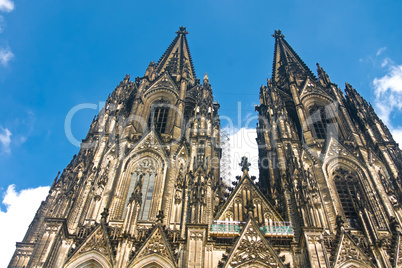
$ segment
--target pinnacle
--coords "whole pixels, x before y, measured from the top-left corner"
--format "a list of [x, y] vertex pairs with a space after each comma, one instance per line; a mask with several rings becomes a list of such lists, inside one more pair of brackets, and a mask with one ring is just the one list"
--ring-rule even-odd
[[288, 43], [284, 38], [285, 37], [280, 30], [275, 30], [274, 34], [272, 35], [275, 39], [275, 45], [274, 56], [272, 80], [277, 82], [281, 79], [278, 77], [285, 75], [284, 71], [280, 69], [286, 65], [292, 67], [292, 72], [298, 72], [304, 75], [304, 76], [308, 76], [314, 80], [316, 80], [316, 78], [312, 72]]
[[204, 83], [209, 82], [208, 74], [206, 72], [203, 79]]
[[186, 31], [186, 27], [182, 26], [180, 26], [178, 31], [176, 31], [176, 34], [181, 35], [179, 34], [184, 34], [185, 35], [189, 33]]
[[275, 30], [273, 35], [272, 36], [272, 37], [277, 38], [284, 38], [285, 37], [282, 33], [280, 29], [276, 30]]

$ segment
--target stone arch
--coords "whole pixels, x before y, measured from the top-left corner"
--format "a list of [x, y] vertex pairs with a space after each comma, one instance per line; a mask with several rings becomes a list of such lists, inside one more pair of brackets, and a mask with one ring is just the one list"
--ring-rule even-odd
[[137, 260], [135, 260], [127, 267], [130, 268], [144, 268], [142, 267], [152, 268], [156, 267], [157, 268], [173, 268], [177, 266], [169, 259], [157, 254], [152, 254], [143, 257]]
[[[142, 196], [143, 200], [140, 214], [146, 212], [147, 216], [145, 214], [143, 219], [151, 219], [155, 217], [160, 209], [160, 199], [163, 194], [164, 184], [164, 163], [153, 155], [147, 154], [140, 154], [137, 158], [129, 163], [124, 179], [126, 179], [128, 183], [127, 189], [122, 189], [123, 193], [124, 207], [125, 207], [131, 194], [130, 191], [134, 190], [136, 181], [142, 180], [143, 182], [142, 189], [146, 189]], [[148, 195], [152, 198], [150, 200]], [[123, 215], [124, 217], [124, 210]]]
[[[364, 178], [363, 171], [358, 163], [354, 161], [354, 159], [342, 157], [343, 156], [339, 156], [329, 159], [325, 159], [322, 167], [326, 178], [327, 184], [329, 187], [330, 195], [332, 196], [332, 200], [339, 200], [338, 192], [335, 184], [334, 177], [334, 173], [338, 169], [343, 169], [349, 171], [353, 171], [357, 177], [358, 181]], [[340, 202], [334, 202], [333, 204], [335, 211], [337, 215], [343, 215], [343, 209]]]
[[[322, 167], [325, 176], [330, 190], [330, 194], [334, 200], [339, 200], [338, 191], [337, 193], [336, 187], [333, 176], [333, 173], [339, 168], [344, 169], [353, 173], [358, 183], [361, 196], [359, 196], [364, 204], [364, 206], [368, 208], [374, 216], [375, 225], [379, 228], [386, 229], [385, 217], [383, 209], [381, 209], [381, 204], [377, 202], [379, 199], [375, 190], [373, 183], [370, 179], [370, 175], [368, 172], [352, 155], [348, 154], [346, 156], [342, 156], [342, 153], [338, 155], [330, 158], [325, 159]], [[332, 203], [337, 214], [340, 215], [339, 211], [343, 211], [339, 202]]]
[[320, 94], [316, 92], [312, 92], [301, 97], [301, 101], [306, 108], [307, 108], [314, 104], [321, 105], [325, 106], [333, 102], [334, 102], [334, 100], [327, 96], [323, 94]]
[[[316, 137], [321, 139], [326, 136], [330, 133], [334, 133], [339, 130], [339, 124], [335, 123], [340, 122], [339, 115], [336, 111], [338, 104], [328, 97], [320, 94], [308, 94], [309, 97], [305, 96], [302, 98], [302, 102], [305, 108], [306, 121], [303, 126], [304, 130], [306, 127], [315, 133]], [[320, 125], [322, 125], [324, 133], [319, 132]]]
[[91, 251], [83, 254], [78, 256], [78, 257], [71, 260], [65, 264], [64, 268], [87, 268], [85, 267], [92, 268], [108, 268], [112, 267], [112, 265], [106, 257], [102, 255], [98, 252], [94, 250]]
[[350, 259], [351, 260], [347, 260], [347, 261], [337, 265], [334, 267], [339, 268], [369, 268], [373, 267], [369, 265], [359, 261], [358, 260]]
[[[156, 172], [154, 189], [158, 189], [156, 193], [154, 190], [153, 194], [158, 194], [162, 197], [165, 186], [165, 182], [168, 165], [168, 161], [166, 157], [162, 152], [159, 144], [154, 144], [153, 147], [141, 150], [141, 141], [137, 146], [121, 164], [122, 169], [120, 175], [119, 174], [120, 179], [117, 185], [111, 212], [111, 218], [116, 219], [122, 219], [127, 197], [130, 193], [128, 192], [134, 171], [139, 162], [144, 160], [148, 160], [154, 163]], [[150, 212], [150, 218], [154, 218], [161, 207], [161, 198], [152, 198], [152, 202]], [[140, 148], [140, 152], [136, 150]], [[148, 134], [152, 136], [152, 133]], [[145, 139], [150, 136], [146, 136]]]
[[168, 119], [166, 123], [166, 129], [164, 133], [170, 133], [173, 127], [178, 111], [176, 104], [178, 99], [176, 92], [169, 90], [165, 88], [158, 88], [146, 93], [144, 99], [144, 108], [142, 114], [143, 117], [147, 123], [147, 127], [148, 131], [150, 130], [148, 125], [148, 121], [151, 114], [152, 108], [156, 105], [160, 105], [162, 104], [168, 108]]

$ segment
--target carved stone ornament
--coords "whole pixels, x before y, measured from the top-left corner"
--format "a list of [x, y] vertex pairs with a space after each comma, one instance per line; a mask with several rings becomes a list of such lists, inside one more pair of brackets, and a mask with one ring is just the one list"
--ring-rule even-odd
[[266, 266], [263, 267], [284, 267], [284, 266], [278, 256], [275, 252], [273, 248], [269, 243], [264, 237], [260, 231], [258, 226], [254, 220], [250, 219], [244, 228], [243, 232], [238, 241], [234, 247], [229, 257], [225, 267], [238, 267], [247, 263], [257, 265], [262, 263]]
[[338, 253], [336, 258], [336, 262], [335, 266], [337, 267], [346, 262], [350, 260], [353, 260], [372, 266], [370, 261], [368, 257], [364, 254], [363, 250], [358, 247], [346, 234], [343, 234], [343, 236], [340, 244], [337, 251]]

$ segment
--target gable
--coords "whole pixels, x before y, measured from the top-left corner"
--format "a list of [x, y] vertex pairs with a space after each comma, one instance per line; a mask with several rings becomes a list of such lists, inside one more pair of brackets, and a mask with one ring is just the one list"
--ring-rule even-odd
[[323, 166], [323, 170], [327, 172], [328, 172], [328, 167], [331, 166], [331, 162], [335, 162], [333, 163], [339, 162], [343, 159], [347, 159], [347, 162], [349, 162], [349, 164], [353, 164], [357, 166], [364, 166], [359, 159], [355, 157], [355, 155], [350, 152], [343, 144], [333, 137], [331, 137], [331, 138], [326, 149], [326, 152], [324, 156]]
[[126, 162], [124, 166], [124, 169], [126, 169], [131, 160], [138, 154], [142, 152], [152, 152], [157, 154], [162, 160], [162, 161], [167, 162], [167, 156], [163, 146], [154, 130], [152, 130], [146, 134], [131, 151], [127, 157], [126, 158]]
[[324, 90], [308, 77], [307, 78], [300, 92], [300, 99], [303, 101], [306, 97], [315, 95], [319, 95], [322, 99], [323, 98], [329, 102], [330, 102], [334, 101], [332, 99], [325, 90]]
[[[260, 267], [284, 267], [282, 262], [270, 243], [265, 239], [257, 224], [253, 219], [249, 219], [240, 236], [229, 255], [226, 263], [223, 267], [237, 267], [242, 266], [246, 264], [251, 265], [257, 265]], [[260, 266], [259, 264], [264, 264], [264, 266]]]
[[172, 251], [160, 224], [158, 224], [151, 233], [139, 250], [130, 264], [129, 267], [133, 267], [143, 260], [143, 258], [148, 258], [152, 255], [158, 255], [154, 258], [161, 258], [165, 262], [173, 264], [176, 268], [176, 262]]
[[157, 91], [158, 90], [166, 90], [172, 93], [177, 97], [178, 97], [178, 94], [179, 90], [176, 85], [173, 81], [170, 75], [166, 72], [160, 76], [149, 88], [145, 90], [144, 95], [144, 97], [146, 97], [153, 92]]
[[221, 210], [216, 218], [217, 221], [242, 221], [246, 220], [247, 216], [247, 205], [249, 204], [250, 200], [254, 206], [254, 213], [253, 215], [256, 221], [263, 224], [266, 220], [270, 219], [275, 222], [282, 222], [283, 220], [280, 215], [269, 202], [266, 198], [257, 187], [247, 174], [240, 180], [236, 187], [228, 198]]
[[173, 159], [180, 158], [180, 157], [184, 158], [188, 158], [190, 154], [190, 147], [188, 143], [189, 142], [183, 141], [179, 145], [177, 149], [173, 155]]
[[344, 264], [349, 262], [354, 263], [359, 263], [363, 264], [368, 267], [372, 267], [371, 263], [369, 259], [365, 254], [360, 247], [357, 246], [354, 242], [349, 236], [348, 234], [344, 233], [343, 233], [339, 244], [336, 252], [337, 252], [335, 264], [334, 268], [335, 267], [342, 267]]
[[83, 242], [78, 248], [72, 256], [70, 257], [68, 263], [73, 262], [75, 263], [77, 259], [81, 259], [81, 256], [86, 255], [93, 255], [100, 256], [109, 261], [107, 262], [113, 263], [112, 261], [113, 257], [109, 239], [106, 230], [102, 224], [95, 228], [92, 232]]

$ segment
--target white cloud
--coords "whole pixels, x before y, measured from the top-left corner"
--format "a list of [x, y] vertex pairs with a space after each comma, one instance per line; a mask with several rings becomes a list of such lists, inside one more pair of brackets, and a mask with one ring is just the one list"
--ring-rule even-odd
[[402, 127], [400, 127], [395, 129], [395, 128], [391, 130], [392, 134], [392, 135], [394, 139], [399, 145], [399, 147], [402, 147]]
[[4, 65], [2, 66], [7, 66], [9, 61], [14, 57], [14, 55], [11, 51], [9, 47], [4, 47], [6, 48], [0, 48], [0, 64]]
[[2, 150], [2, 152], [9, 153], [11, 152], [10, 146], [12, 133], [8, 130], [10, 129], [0, 127], [0, 142]]
[[373, 79], [374, 92], [376, 97], [375, 102], [375, 106], [378, 111], [379, 116], [389, 128], [392, 133], [395, 140], [400, 144], [402, 144], [402, 127], [398, 126], [394, 126], [392, 119], [393, 114], [402, 112], [402, 65], [394, 65], [391, 60], [387, 60], [387, 64], [383, 64], [383, 67], [388, 66], [388, 73], [382, 77]]
[[256, 129], [248, 128], [242, 128], [240, 129], [223, 129], [229, 133], [230, 162], [229, 166], [231, 174], [231, 178], [226, 178], [224, 179], [234, 180], [236, 175], [242, 175], [241, 167], [239, 165], [243, 156], [246, 156], [251, 165], [249, 172], [250, 176], [254, 176], [259, 177], [258, 164], [258, 147], [256, 141], [257, 134]]
[[0, 252], [2, 252], [2, 256], [0, 259], [0, 267], [7, 267], [8, 264], [15, 250], [15, 242], [21, 242], [27, 230], [29, 225], [33, 219], [36, 212], [39, 207], [42, 200], [44, 200], [47, 195], [50, 188], [49, 186], [35, 188], [25, 189], [18, 192], [15, 189], [15, 185], [10, 185], [4, 195], [2, 202], [7, 208], [6, 212], [0, 210], [0, 238], [1, 236], [0, 245]]
[[14, 2], [10, 0], [0, 0], [0, 11], [7, 12], [11, 12], [14, 8]]
[[392, 64], [392, 61], [388, 58], [386, 58], [382, 61], [381, 66], [383, 68], [389, 65], [390, 64]]
[[376, 94], [379, 95], [386, 93], [387, 91], [392, 92], [402, 93], [402, 65], [398, 65], [400, 66], [391, 66], [388, 74], [387, 74], [381, 78], [375, 78], [373, 82], [374, 85], [376, 90]]
[[388, 47], [382, 47], [379, 49], [378, 50], [376, 54], [376, 56], [380, 56], [387, 48]]

